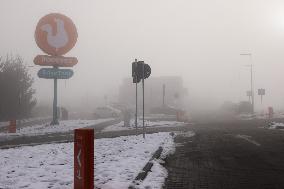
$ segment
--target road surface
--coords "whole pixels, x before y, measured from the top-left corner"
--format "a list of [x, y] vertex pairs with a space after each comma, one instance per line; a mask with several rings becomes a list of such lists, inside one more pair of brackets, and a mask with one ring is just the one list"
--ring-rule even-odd
[[188, 130], [192, 130], [196, 133], [194, 137], [188, 138], [180, 136], [176, 137], [175, 141], [177, 144], [176, 152], [167, 158], [164, 165], [168, 171], [169, 175], [166, 181], [164, 189], [284, 189], [284, 131], [266, 129], [267, 121], [261, 120], [255, 120], [253, 121], [233, 121], [197, 124], [188, 126]]

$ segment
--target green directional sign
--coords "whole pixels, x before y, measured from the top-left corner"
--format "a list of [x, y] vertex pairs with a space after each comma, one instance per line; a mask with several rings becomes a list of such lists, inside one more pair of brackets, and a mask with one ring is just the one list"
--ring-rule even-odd
[[52, 79], [68, 79], [72, 77], [74, 73], [73, 70], [69, 69], [65, 69], [51, 68], [43, 68], [38, 71], [38, 76], [39, 78]]

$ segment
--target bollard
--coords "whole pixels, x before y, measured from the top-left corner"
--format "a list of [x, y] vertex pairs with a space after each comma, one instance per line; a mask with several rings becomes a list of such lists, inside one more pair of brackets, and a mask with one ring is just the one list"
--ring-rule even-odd
[[75, 129], [74, 142], [74, 189], [94, 189], [94, 129]]
[[176, 120], [180, 122], [186, 121], [185, 120], [185, 111], [179, 110], [178, 112], [177, 110], [176, 116]]
[[273, 112], [273, 107], [268, 107], [268, 118], [271, 119], [273, 118], [274, 110]]
[[9, 130], [8, 128], [9, 132], [10, 133], [16, 133], [16, 120], [10, 120], [9, 125]]

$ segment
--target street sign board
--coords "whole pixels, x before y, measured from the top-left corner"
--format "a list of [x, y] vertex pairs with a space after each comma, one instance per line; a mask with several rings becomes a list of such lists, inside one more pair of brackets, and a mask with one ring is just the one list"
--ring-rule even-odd
[[36, 65], [45, 66], [49, 66], [66, 67], [72, 67], [78, 63], [78, 61], [76, 57], [71, 57], [55, 56], [39, 55], [34, 58], [34, 62]]
[[52, 79], [68, 79], [72, 77], [74, 73], [73, 70], [69, 69], [65, 69], [51, 68], [43, 68], [38, 71], [38, 76], [39, 78]]
[[258, 89], [258, 95], [265, 95], [265, 89]]
[[76, 28], [74, 24], [71, 19], [64, 15], [57, 13], [51, 13], [41, 18], [38, 23], [36, 27], [35, 35], [35, 39], [38, 46], [41, 50], [50, 55], [56, 56], [60, 56], [64, 54], [65, 54], [72, 49], [77, 41], [77, 36], [78, 36]]

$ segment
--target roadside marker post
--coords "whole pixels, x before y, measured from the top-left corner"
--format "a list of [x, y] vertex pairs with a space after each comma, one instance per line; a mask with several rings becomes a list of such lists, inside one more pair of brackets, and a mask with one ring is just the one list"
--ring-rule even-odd
[[74, 132], [75, 132], [74, 139], [74, 189], [94, 189], [94, 129], [75, 129]]
[[9, 130], [8, 128], [9, 132], [10, 133], [16, 133], [16, 120], [10, 120], [9, 125]]

